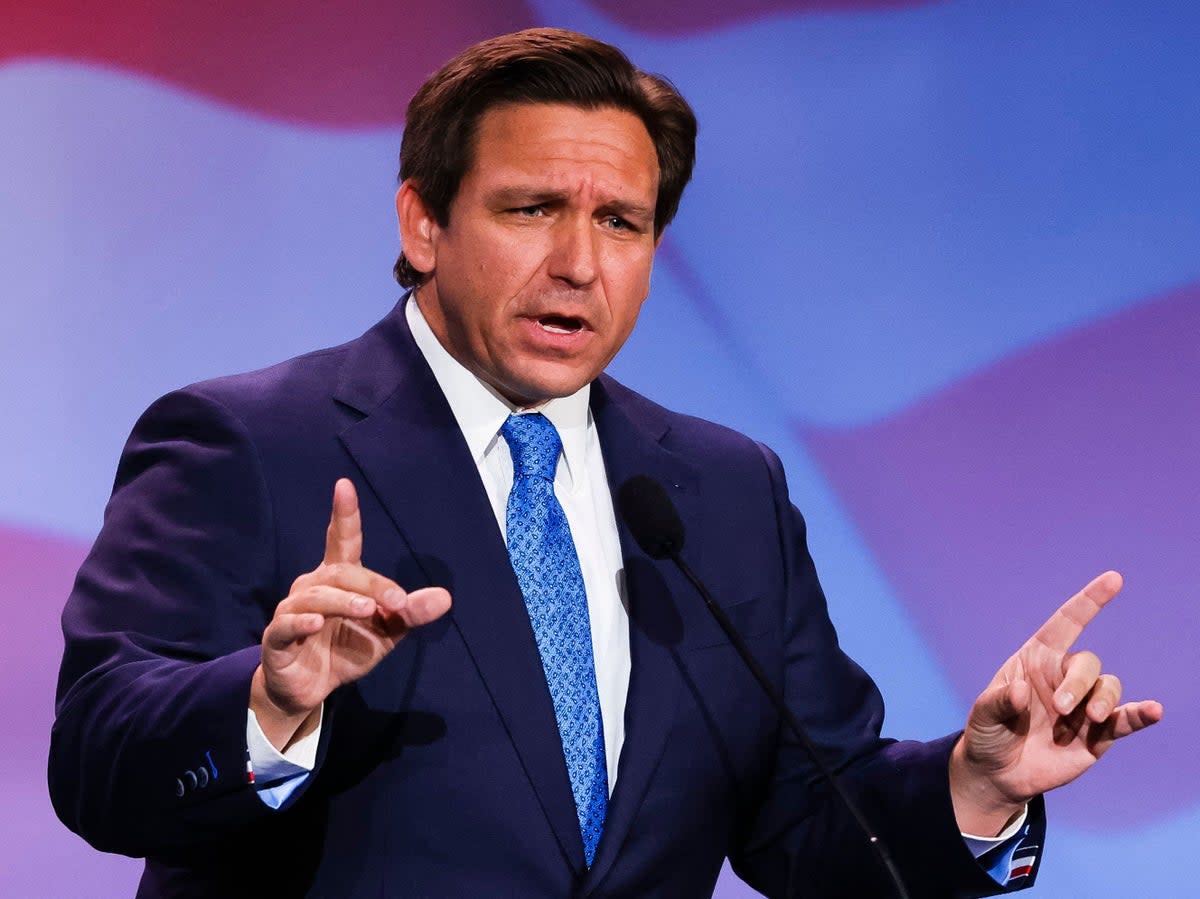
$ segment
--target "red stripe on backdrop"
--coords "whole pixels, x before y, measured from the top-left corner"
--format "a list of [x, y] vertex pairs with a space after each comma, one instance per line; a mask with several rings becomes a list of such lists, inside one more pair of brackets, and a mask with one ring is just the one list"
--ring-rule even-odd
[[209, 0], [199, 3], [182, 0], [17, 0], [9, 5], [0, 34], [0, 63], [19, 58], [51, 57], [127, 69], [275, 119], [335, 127], [392, 126], [402, 123], [406, 102], [421, 82], [455, 52], [485, 37], [529, 26], [535, 19], [524, 0], [364, 0], [351, 4], [314, 0]]
[[626, 27], [649, 33], [668, 34], [681, 34], [717, 28], [779, 14], [868, 12], [927, 5], [934, 0], [740, 0], [734, 4], [696, 3], [692, 0], [592, 0], [591, 4]]

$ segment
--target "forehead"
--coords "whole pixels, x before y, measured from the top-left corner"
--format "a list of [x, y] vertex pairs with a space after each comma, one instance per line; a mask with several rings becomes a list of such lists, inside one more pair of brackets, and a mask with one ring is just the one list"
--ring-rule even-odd
[[564, 104], [522, 103], [493, 106], [481, 116], [475, 136], [472, 164], [463, 180], [480, 187], [517, 180], [533, 180], [567, 187], [584, 182], [607, 191], [632, 192], [643, 195], [656, 193], [659, 174], [656, 150], [644, 123], [634, 113], [615, 107], [586, 109]]

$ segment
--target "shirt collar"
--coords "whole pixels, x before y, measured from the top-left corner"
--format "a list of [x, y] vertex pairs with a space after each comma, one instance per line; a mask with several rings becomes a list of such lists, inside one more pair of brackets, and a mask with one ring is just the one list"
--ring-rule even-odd
[[[425, 319], [414, 296], [410, 295], [405, 307], [405, 315], [415, 342], [431, 369], [450, 406], [475, 462], [478, 466], [501, 438], [499, 430], [510, 414], [526, 411], [512, 404], [461, 364], [442, 346]], [[552, 399], [536, 409], [553, 423], [560, 436], [567, 470], [573, 484], [578, 482], [584, 469], [591, 423], [589, 382], [569, 396]]]

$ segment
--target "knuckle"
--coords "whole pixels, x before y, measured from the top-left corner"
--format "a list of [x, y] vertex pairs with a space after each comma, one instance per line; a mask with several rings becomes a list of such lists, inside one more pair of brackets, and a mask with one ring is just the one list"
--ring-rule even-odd
[[1093, 652], [1086, 650], [1081, 650], [1064, 654], [1062, 665], [1063, 673], [1074, 673], [1091, 670], [1099, 671], [1101, 663], [1099, 657]]
[[297, 615], [311, 609], [317, 604], [320, 599], [323, 589], [319, 584], [310, 584], [301, 585], [296, 589], [277, 606], [276, 617], [282, 614]]

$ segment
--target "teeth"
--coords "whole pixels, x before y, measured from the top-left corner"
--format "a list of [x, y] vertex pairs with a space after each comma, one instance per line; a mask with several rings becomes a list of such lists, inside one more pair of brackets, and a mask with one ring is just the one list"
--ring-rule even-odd
[[538, 323], [546, 331], [557, 334], [571, 334], [578, 330], [577, 326], [573, 327], [569, 327], [549, 322], [542, 321]]

